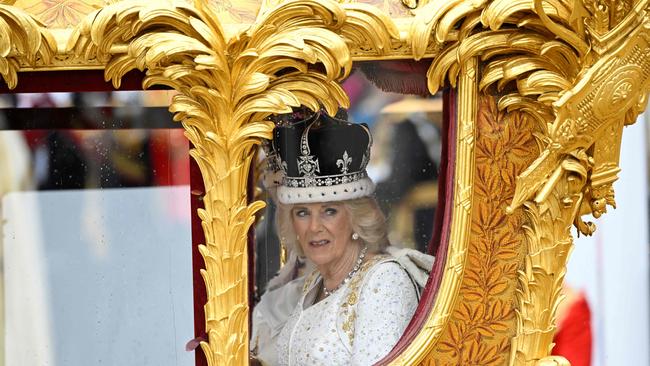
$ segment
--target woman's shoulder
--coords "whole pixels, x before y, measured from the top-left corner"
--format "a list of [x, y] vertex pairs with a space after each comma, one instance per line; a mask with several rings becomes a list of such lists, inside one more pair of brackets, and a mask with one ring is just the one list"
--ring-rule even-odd
[[393, 287], [406, 286], [407, 289], [413, 289], [415, 292], [415, 286], [408, 273], [404, 267], [393, 257], [388, 255], [377, 255], [372, 258], [368, 269], [363, 277], [361, 287], [363, 288], [369, 285], [384, 287]]
[[[367, 285], [370, 281], [372, 283], [385, 278], [394, 278], [400, 276], [401, 267], [391, 256], [383, 254], [376, 254], [363, 263], [356, 275], [352, 279], [346, 291], [348, 293], [343, 298], [343, 306], [346, 307], [351, 305], [355, 305], [358, 301], [360, 293]], [[404, 273], [405, 276], [409, 276]]]
[[408, 274], [405, 268], [392, 256], [385, 254], [377, 254], [370, 259], [367, 263], [367, 268], [364, 275], [366, 281], [374, 278], [387, 276], [394, 277], [404, 277], [408, 278]]
[[363, 264], [357, 276], [353, 278], [347, 291], [347, 295], [343, 297], [343, 307], [354, 306], [359, 302], [377, 301], [381, 302], [381, 298], [388, 294], [395, 295], [401, 295], [405, 301], [412, 297], [417, 299], [417, 288], [404, 268], [392, 256], [383, 254], [376, 254]]
[[[379, 333], [389, 332], [398, 338], [410, 319], [418, 303], [416, 289], [414, 284], [404, 269], [393, 257], [386, 255], [375, 255], [364, 263], [363, 272], [352, 280], [347, 293], [342, 299], [338, 323], [342, 335], [346, 334], [351, 346], [355, 336], [356, 329], [362, 329], [365, 334], [371, 332], [370, 328], [383, 328], [375, 330]], [[371, 320], [377, 317], [382, 318], [373, 320], [371, 325]]]

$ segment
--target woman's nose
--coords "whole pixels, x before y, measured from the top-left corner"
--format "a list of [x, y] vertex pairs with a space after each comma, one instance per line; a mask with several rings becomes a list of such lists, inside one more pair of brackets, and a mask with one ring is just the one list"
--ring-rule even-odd
[[310, 229], [313, 231], [319, 231], [322, 227], [322, 223], [321, 218], [317, 215], [313, 215], [311, 216], [310, 225]]

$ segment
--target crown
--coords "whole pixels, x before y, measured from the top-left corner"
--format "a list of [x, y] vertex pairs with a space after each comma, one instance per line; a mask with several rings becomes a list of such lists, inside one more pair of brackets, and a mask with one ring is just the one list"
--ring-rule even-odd
[[366, 170], [370, 155], [372, 140], [368, 127], [364, 124], [357, 124], [329, 116], [324, 113], [317, 113], [306, 119], [292, 124], [279, 126], [274, 131], [273, 145], [283, 176], [282, 183], [277, 192], [278, 200], [283, 204], [338, 201], [363, 197], [374, 193], [374, 185], [367, 175]]

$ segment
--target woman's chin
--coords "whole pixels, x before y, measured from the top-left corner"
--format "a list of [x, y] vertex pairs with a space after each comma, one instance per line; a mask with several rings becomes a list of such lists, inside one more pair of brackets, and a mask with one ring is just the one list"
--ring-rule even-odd
[[309, 260], [317, 266], [325, 264], [332, 260], [332, 256], [329, 246], [321, 246], [319, 247], [311, 247], [305, 251], [305, 254]]

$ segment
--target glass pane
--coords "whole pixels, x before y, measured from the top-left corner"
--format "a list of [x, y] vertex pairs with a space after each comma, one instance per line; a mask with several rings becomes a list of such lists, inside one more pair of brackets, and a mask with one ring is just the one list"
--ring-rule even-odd
[[194, 365], [194, 353], [184, 351], [185, 343], [194, 337], [193, 321], [188, 143], [180, 126], [173, 123], [165, 107], [170, 96], [168, 92], [22, 94], [3, 97], [3, 107], [0, 111], [0, 205], [2, 217], [2, 302], [4, 310], [1, 322], [4, 336], [3, 359], [5, 365]]
[[[277, 176], [268, 167], [274, 161], [260, 157], [261, 173], [260, 185], [268, 206], [256, 227], [256, 292], [260, 302], [253, 313], [252, 349], [262, 361], [272, 364], [280, 360], [309, 363], [305, 357], [316, 357], [314, 362], [353, 363], [371, 364], [385, 356], [397, 342], [412, 316], [433, 264], [433, 257], [425, 255], [431, 246], [438, 196], [438, 181], [442, 142], [442, 101], [440, 96], [425, 97], [383, 92], [367, 79], [363, 72], [355, 72], [343, 85], [351, 100], [351, 107], [338, 113], [335, 118], [317, 117], [313, 123], [309, 111], [298, 109], [293, 114], [273, 117], [278, 128], [273, 141], [261, 155], [267, 156], [280, 155], [274, 163], [281, 168]], [[364, 335], [373, 333], [381, 340], [368, 348], [368, 355], [355, 354], [350, 344], [364, 341]], [[365, 282], [387, 284], [386, 289], [379, 284], [373, 289], [396, 301], [385, 305], [379, 295], [364, 293]], [[382, 271], [373, 272], [375, 264], [393, 263], [397, 267], [383, 278], [374, 278]], [[376, 322], [381, 329], [373, 329], [371, 323], [363, 319], [364, 311], [391, 323]], [[374, 194], [353, 193], [374, 186]], [[370, 304], [379, 304], [372, 310], [362, 309]], [[353, 122], [352, 127], [345, 127], [341, 121]], [[383, 309], [392, 315], [381, 316]], [[301, 336], [285, 337], [295, 332]], [[312, 343], [299, 340], [307, 337]]]

